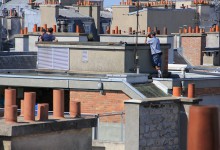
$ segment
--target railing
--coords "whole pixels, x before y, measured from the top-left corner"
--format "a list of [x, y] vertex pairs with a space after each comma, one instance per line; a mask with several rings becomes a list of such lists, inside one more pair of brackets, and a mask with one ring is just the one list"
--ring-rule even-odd
[[[97, 118], [98, 122], [97, 123], [97, 127], [94, 127], [93, 130], [93, 138], [94, 140], [111, 141], [123, 142], [124, 140], [124, 130], [125, 130], [124, 126], [125, 120], [124, 122], [124, 117], [125, 113], [123, 112], [107, 112], [109, 113], [97, 114], [82, 114], [82, 116], [91, 116]], [[109, 120], [113, 119], [111, 118], [116, 116], [120, 116], [120, 121], [119, 118], [112, 118], [115, 119], [117, 120], [113, 122]], [[105, 121], [102, 121], [103, 120]]]

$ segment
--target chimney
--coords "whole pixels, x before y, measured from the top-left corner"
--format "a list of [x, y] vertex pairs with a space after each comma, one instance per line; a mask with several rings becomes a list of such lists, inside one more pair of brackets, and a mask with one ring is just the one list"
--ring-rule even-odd
[[69, 108], [70, 116], [75, 118], [76, 117], [80, 117], [81, 115], [81, 102], [77, 102], [77, 101], [70, 100]]
[[4, 108], [5, 106], [4, 113], [5, 118], [6, 117], [8, 112], [7, 109], [9, 107], [13, 105], [16, 105], [16, 90], [14, 89], [5, 89], [5, 101]]
[[33, 31], [33, 32], [37, 32], [37, 24], [34, 24]]
[[36, 97], [36, 93], [34, 92], [25, 92], [24, 95], [24, 121], [32, 122], [35, 121], [35, 109]]
[[183, 55], [188, 62], [194, 66], [204, 65], [203, 64], [203, 51], [205, 50], [206, 44], [206, 34], [197, 32], [199, 31], [203, 29], [201, 29], [199, 30], [198, 25], [196, 28], [196, 33], [192, 34], [181, 34], [181, 40], [183, 51]]
[[180, 97], [181, 95], [181, 87], [173, 87], [173, 96]]
[[79, 6], [79, 13], [84, 14], [93, 18], [94, 20], [97, 31], [97, 36], [100, 32], [100, 15], [101, 7], [97, 5], [85, 5], [87, 6], [83, 5], [85, 6]]
[[187, 139], [187, 150], [219, 150], [219, 126], [218, 111], [218, 107], [212, 106], [191, 106], [189, 110], [188, 130]]
[[53, 90], [53, 118], [55, 119], [59, 119], [64, 118], [64, 90], [62, 89], [55, 89], [57, 90]]
[[12, 105], [12, 106], [5, 107], [7, 108], [6, 112], [7, 110], [7, 114], [5, 118], [6, 123], [16, 123], [17, 121], [17, 106], [16, 105]]
[[132, 32], [132, 27], [129, 27], [129, 33], [131, 36]]
[[191, 83], [189, 84], [188, 85], [188, 98], [195, 98], [195, 84]]
[[[57, 24], [57, 22], [56, 22], [59, 15], [59, 5], [55, 4], [57, 2], [51, 1], [45, 1], [45, 4], [47, 5], [40, 5], [40, 13], [42, 14], [40, 20], [41, 18], [41, 26], [44, 26], [42, 25], [47, 24], [49, 28], [50, 27], [54, 27], [52, 26]], [[48, 19], [49, 18], [51, 19]]]

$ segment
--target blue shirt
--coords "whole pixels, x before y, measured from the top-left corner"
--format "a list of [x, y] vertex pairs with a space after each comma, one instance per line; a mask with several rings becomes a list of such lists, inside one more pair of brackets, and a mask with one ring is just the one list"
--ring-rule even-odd
[[161, 53], [160, 44], [160, 40], [158, 38], [154, 37], [152, 38], [148, 38], [147, 40], [147, 44], [150, 44], [151, 52], [152, 56], [154, 54]]
[[47, 34], [47, 33], [42, 36], [42, 41], [51, 41], [55, 40], [55, 36], [51, 34]]

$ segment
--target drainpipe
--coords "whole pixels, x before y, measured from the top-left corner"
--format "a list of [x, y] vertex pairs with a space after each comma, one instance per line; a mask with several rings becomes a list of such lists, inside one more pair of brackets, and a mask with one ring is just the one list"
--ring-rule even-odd
[[[186, 92], [184, 84], [185, 84], [185, 81], [183, 79], [181, 82], [182, 91], [181, 95], [183, 96], [185, 93]], [[185, 75], [186, 69], [185, 68], [181, 68], [181, 70], [182, 78], [185, 79]]]

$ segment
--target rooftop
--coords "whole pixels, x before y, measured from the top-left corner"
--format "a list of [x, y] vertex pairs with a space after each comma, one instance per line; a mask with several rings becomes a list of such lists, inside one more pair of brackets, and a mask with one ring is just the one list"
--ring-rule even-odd
[[95, 127], [96, 125], [96, 119], [94, 118], [71, 118], [68, 116], [67, 115], [65, 119], [56, 120], [51, 117], [53, 116], [50, 116], [48, 121], [36, 121], [31, 123], [25, 122], [23, 121], [23, 117], [18, 117], [18, 123], [10, 124], [6, 124], [3, 118], [0, 121], [0, 125], [1, 129], [0, 134], [2, 136], [21, 136], [33, 134], [38, 134], [47, 132], [67, 130], [68, 129], [75, 129], [86, 128]]
[[59, 15], [63, 17], [72, 18], [91, 18], [91, 17], [83, 15], [84, 14], [81, 14], [78, 12], [73, 8], [60, 8], [59, 11]]

